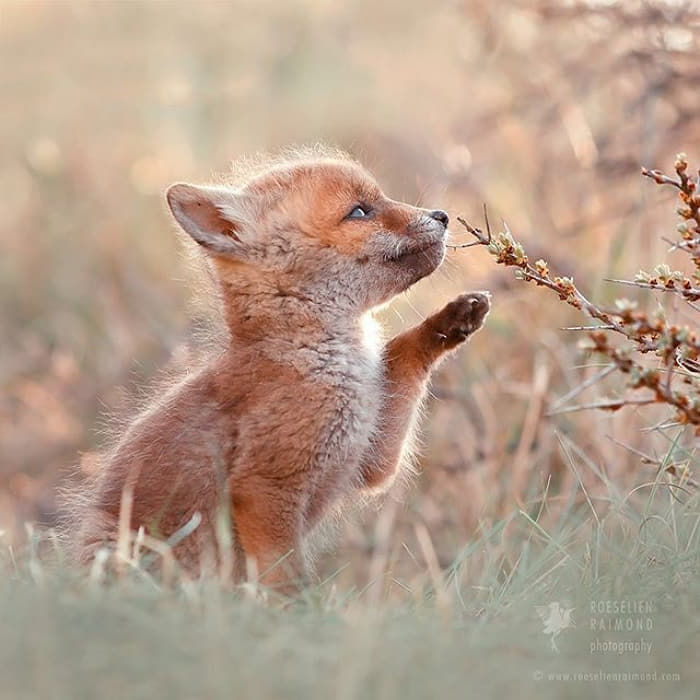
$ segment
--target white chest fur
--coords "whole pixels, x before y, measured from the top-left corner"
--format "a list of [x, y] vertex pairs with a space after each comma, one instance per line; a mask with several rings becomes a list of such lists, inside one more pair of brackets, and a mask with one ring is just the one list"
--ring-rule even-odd
[[308, 368], [314, 381], [322, 385], [327, 393], [323, 444], [318, 446], [319, 466], [328, 473], [344, 474], [342, 481], [351, 480], [359, 474], [360, 461], [367, 450], [377, 426], [382, 402], [383, 371], [381, 357], [381, 343], [376, 322], [369, 316], [362, 320], [361, 333], [338, 333], [313, 349]]

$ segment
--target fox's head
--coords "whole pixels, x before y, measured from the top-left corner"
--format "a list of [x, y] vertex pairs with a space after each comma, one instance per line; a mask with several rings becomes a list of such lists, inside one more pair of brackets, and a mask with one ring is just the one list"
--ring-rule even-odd
[[220, 278], [233, 289], [267, 291], [282, 295], [293, 295], [317, 303], [364, 311], [387, 301], [436, 269], [443, 260], [448, 216], [444, 211], [421, 209], [386, 197], [372, 176], [356, 162], [338, 158], [309, 158], [277, 165], [259, 174], [240, 187], [174, 184], [167, 191], [167, 202], [177, 222], [211, 257]]

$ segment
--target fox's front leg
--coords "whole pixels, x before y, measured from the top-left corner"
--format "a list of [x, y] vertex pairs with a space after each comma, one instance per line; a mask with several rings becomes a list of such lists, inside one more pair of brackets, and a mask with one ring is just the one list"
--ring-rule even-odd
[[417, 326], [393, 338], [385, 347], [385, 394], [379, 427], [362, 466], [363, 486], [371, 489], [388, 486], [398, 470], [406, 442], [411, 430], [432, 369], [441, 357], [461, 344], [472, 334], [481, 328], [490, 307], [489, 296], [485, 293], [468, 293], [461, 295]]
[[235, 555], [240, 561], [236, 561], [238, 572], [246, 571], [246, 579], [254, 578], [264, 585], [284, 594], [291, 594], [301, 588], [308, 577], [303, 551], [303, 532], [301, 519], [302, 507], [299, 501], [299, 495], [303, 490], [298, 483], [291, 481], [286, 482], [248, 474], [245, 479], [231, 479], [232, 510], [236, 539]]

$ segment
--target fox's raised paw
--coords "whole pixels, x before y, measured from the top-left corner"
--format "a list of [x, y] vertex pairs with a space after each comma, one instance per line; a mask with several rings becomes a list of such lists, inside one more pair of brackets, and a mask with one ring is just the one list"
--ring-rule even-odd
[[457, 346], [482, 327], [484, 320], [490, 309], [490, 295], [486, 292], [464, 293], [448, 304], [440, 311], [428, 319], [429, 327], [438, 335], [438, 341], [446, 350]]

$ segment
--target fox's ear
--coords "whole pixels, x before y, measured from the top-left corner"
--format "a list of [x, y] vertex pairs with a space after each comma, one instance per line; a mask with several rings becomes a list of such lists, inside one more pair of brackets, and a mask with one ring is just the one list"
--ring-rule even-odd
[[246, 219], [246, 208], [245, 196], [223, 187], [207, 187], [178, 183], [169, 187], [166, 193], [166, 197], [170, 210], [180, 226], [198, 243], [213, 253], [227, 256], [238, 257], [244, 247], [240, 234]]

